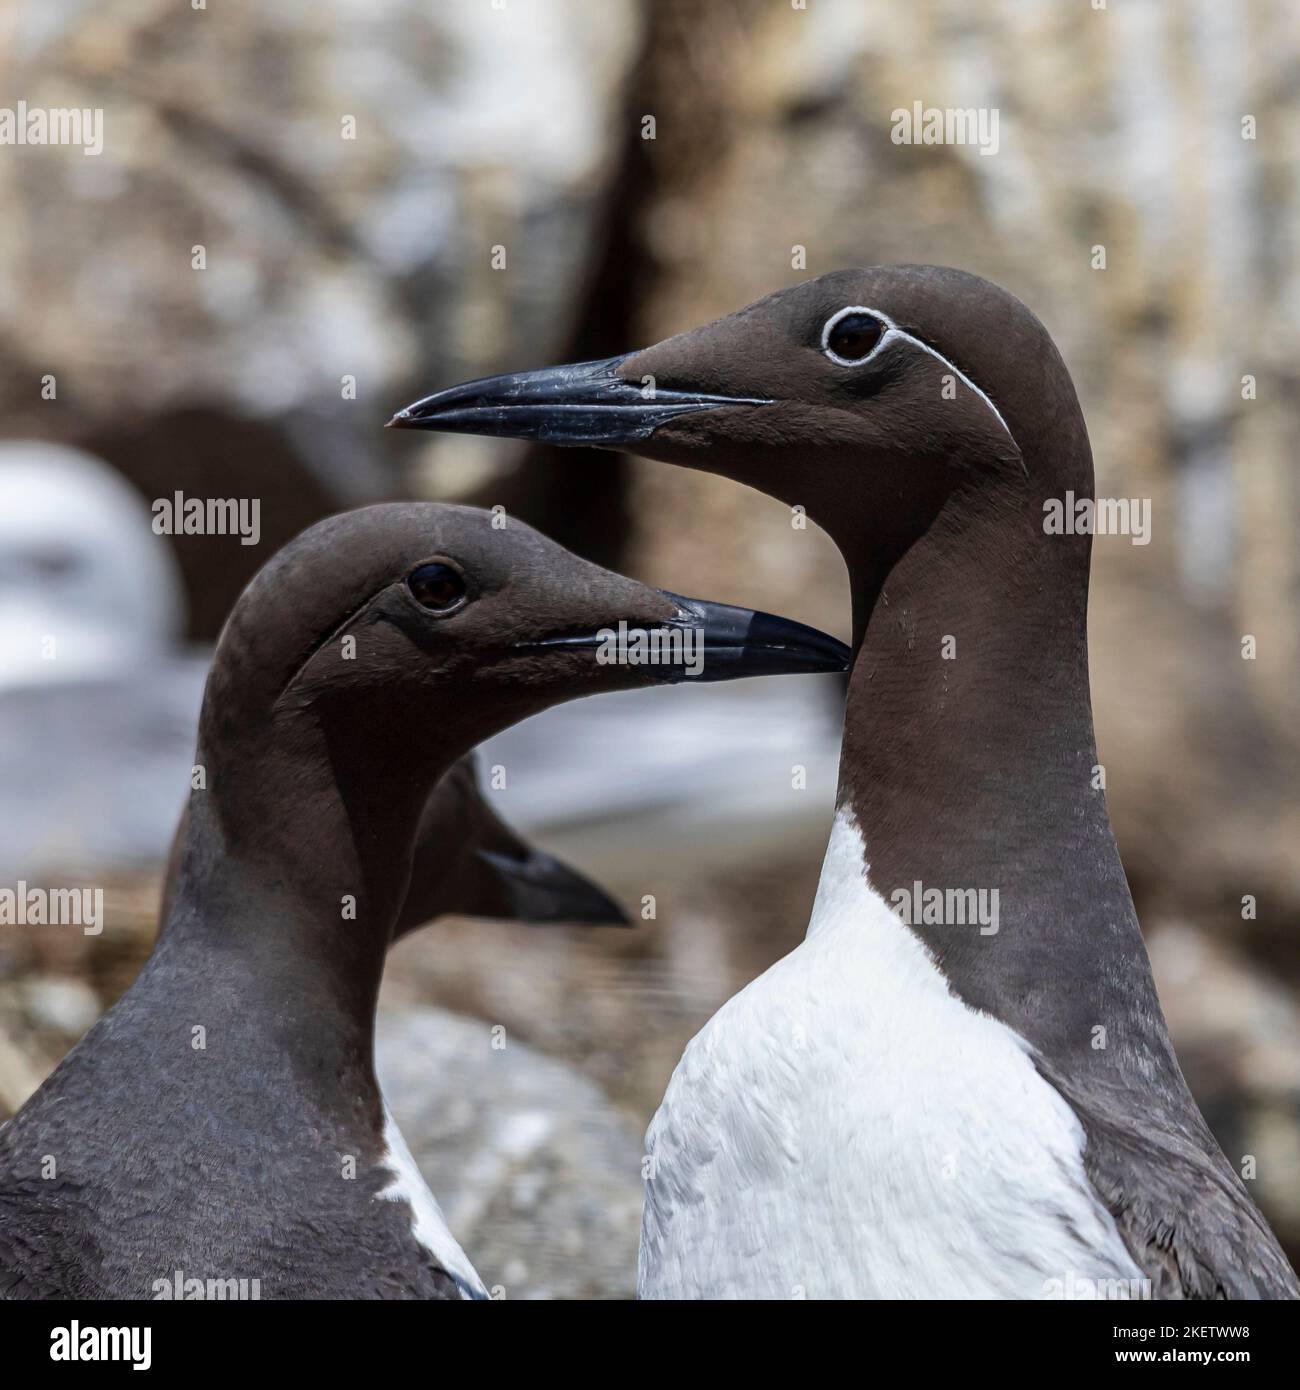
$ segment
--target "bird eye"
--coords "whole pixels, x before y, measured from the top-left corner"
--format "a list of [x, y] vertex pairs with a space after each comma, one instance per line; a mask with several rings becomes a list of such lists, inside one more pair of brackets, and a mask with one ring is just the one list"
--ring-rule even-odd
[[432, 612], [445, 613], [457, 607], [465, 598], [467, 587], [463, 575], [451, 565], [440, 562], [432, 562], [419, 567], [408, 576], [407, 585], [412, 595], [421, 606]]
[[885, 331], [885, 325], [874, 315], [863, 310], [850, 309], [841, 312], [828, 321], [823, 333], [823, 347], [830, 357], [843, 365], [854, 365], [868, 358], [878, 345]]

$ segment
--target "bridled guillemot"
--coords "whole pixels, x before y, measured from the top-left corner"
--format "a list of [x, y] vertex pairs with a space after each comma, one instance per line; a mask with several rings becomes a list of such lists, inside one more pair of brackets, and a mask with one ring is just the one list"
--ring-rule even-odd
[[[380, 974], [407, 892], [415, 836], [432, 788], [458, 757], [502, 727], [558, 702], [612, 689], [846, 667], [848, 650], [828, 636], [779, 618], [665, 593], [586, 563], [519, 522], [497, 529], [489, 512], [432, 504], [388, 504], [333, 517], [313, 527], [276, 555], [245, 590], [222, 632], [205, 692], [195, 761], [205, 767], [207, 789], [191, 794], [178, 885], [153, 953], [134, 983], [0, 1132], [0, 1296], [147, 1297], [178, 1279], [259, 1279], [262, 1297], [476, 1297], [486, 1293], [387, 1115], [372, 1069], [374, 1014]], [[619, 660], [604, 635], [620, 629], [667, 634], [658, 662]]]
[[[856, 653], [846, 709], [837, 815], [806, 940], [722, 1008], [687, 1048], [652, 1125], [639, 1283], [644, 1296], [1069, 1297], [1072, 1291], [1124, 1297], [1297, 1297], [1296, 1276], [1188, 1092], [1168, 1035], [1097, 775], [1087, 666], [1086, 611], [1091, 536], [1047, 534], [1044, 504], [1094, 495], [1089, 438], [1068, 372], [1046, 330], [1023, 304], [991, 283], [949, 268], [896, 266], [840, 271], [774, 294], [730, 316], [623, 357], [477, 381], [436, 394], [400, 412], [392, 425], [612, 446], [731, 477], [805, 509], [837, 541], [850, 571]], [[996, 932], [906, 909], [917, 885], [947, 894], [999, 893]]]

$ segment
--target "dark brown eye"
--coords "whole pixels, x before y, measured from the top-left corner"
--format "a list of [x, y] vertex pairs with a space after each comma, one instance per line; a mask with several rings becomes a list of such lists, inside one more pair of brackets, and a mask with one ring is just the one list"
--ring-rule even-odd
[[831, 321], [825, 334], [824, 345], [832, 356], [846, 363], [856, 363], [868, 357], [878, 344], [886, 329], [879, 319], [868, 313], [860, 311], [850, 311]]
[[444, 563], [434, 562], [418, 567], [407, 579], [408, 588], [417, 602], [430, 611], [445, 612], [459, 605], [466, 595], [466, 583], [464, 577], [453, 567]]

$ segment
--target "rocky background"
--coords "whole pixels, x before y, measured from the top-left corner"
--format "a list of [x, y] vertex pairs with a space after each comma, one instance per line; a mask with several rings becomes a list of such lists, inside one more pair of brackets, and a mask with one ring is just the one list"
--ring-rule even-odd
[[[1181, 1060], [1229, 1157], [1256, 1156], [1255, 1194], [1296, 1256], [1300, 1249], [1300, 818], [1296, 705], [1300, 390], [1300, 35], [1288, 0], [995, 4], [842, 0], [458, 0], [280, 0], [258, 7], [151, 0], [9, 0], [0, 10], [0, 105], [102, 107], [104, 150], [0, 146], [0, 437], [72, 444], [108, 462], [146, 501], [173, 494], [261, 498], [261, 544], [214, 536], [167, 539], [185, 591], [185, 637], [200, 658], [242, 585], [280, 543], [331, 509], [404, 494], [502, 504], [574, 547], [657, 584], [780, 611], [846, 634], [848, 598], [837, 554], [820, 533], [791, 531], [784, 507], [724, 481], [636, 461], [382, 431], [397, 405], [468, 375], [629, 350], [837, 265], [904, 260], [956, 264], [1006, 284], [1047, 322], [1073, 372], [1092, 434], [1100, 494], [1152, 499], [1152, 543], [1097, 539], [1091, 616], [1094, 701], [1112, 814]], [[796, 943], [811, 900], [832, 788], [816, 787], [784, 841], [733, 833], [694, 854], [657, 855], [662, 822], [627, 820], [639, 858], [574, 825], [551, 842], [632, 902], [653, 891], [661, 913], [631, 934], [446, 923], [401, 945], [389, 974], [381, 1054], [409, 1140], [486, 1279], [519, 1296], [624, 1296], [631, 1289], [641, 1133], [683, 1044], [723, 999]], [[46, 876], [106, 886], [109, 926], [101, 937], [0, 926], [0, 1115], [16, 1107], [136, 970], [154, 932], [163, 836], [151, 856], [90, 862], [72, 852]], [[913, 104], [998, 109], [999, 149], [893, 144], [890, 114]], [[0, 699], [12, 739], [40, 739], [44, 701]], [[415, 1040], [439, 1062], [420, 1085]], [[582, 765], [581, 740], [556, 754]]]

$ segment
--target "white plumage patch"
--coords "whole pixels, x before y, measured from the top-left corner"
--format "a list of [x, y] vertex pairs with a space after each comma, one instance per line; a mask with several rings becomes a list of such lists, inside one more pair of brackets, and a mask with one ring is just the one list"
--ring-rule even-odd
[[383, 1162], [393, 1175], [392, 1181], [376, 1196], [382, 1200], [405, 1201], [412, 1210], [412, 1235], [461, 1285], [463, 1297], [488, 1296], [484, 1285], [448, 1227], [436, 1198], [425, 1181], [395, 1121], [385, 1104], [384, 1142], [386, 1151]]
[[1042, 1298], [1088, 1287], [1086, 1281], [1122, 1281], [1124, 1297], [1142, 1276], [1084, 1174], [1082, 1126], [1065, 1101], [1037, 1072], [1023, 1040], [1005, 1025], [958, 1000], [919, 939], [868, 884], [863, 840], [851, 815], [842, 810], [835, 822], [806, 941], [724, 1005], [687, 1048], [647, 1134], [649, 1168], [640, 1255], [639, 1292], [645, 1298]]

